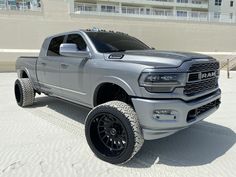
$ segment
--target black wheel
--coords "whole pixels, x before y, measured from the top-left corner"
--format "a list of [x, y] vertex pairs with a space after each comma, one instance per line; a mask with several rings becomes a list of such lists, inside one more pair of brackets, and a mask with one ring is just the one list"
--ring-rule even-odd
[[87, 141], [89, 145], [92, 150], [100, 159], [113, 164], [120, 164], [124, 163], [128, 161], [139, 151], [142, 146], [144, 141], [140, 128], [138, 121], [137, 116], [132, 107], [127, 104], [123, 102], [117, 101], [111, 101], [96, 107], [89, 113], [86, 119], [85, 126], [85, 132]]
[[25, 79], [17, 79], [15, 82], [14, 90], [15, 96], [16, 101], [19, 106], [24, 107], [29, 106], [33, 104], [35, 95], [34, 94], [34, 90], [30, 80], [27, 78], [23, 78]]

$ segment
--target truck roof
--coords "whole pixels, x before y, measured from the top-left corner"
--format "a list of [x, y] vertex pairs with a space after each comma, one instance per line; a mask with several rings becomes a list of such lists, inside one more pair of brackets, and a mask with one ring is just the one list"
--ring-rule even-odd
[[91, 29], [82, 29], [71, 31], [60, 33], [48, 36], [47, 38], [51, 38], [55, 37], [69, 34], [74, 33], [83, 32], [87, 33], [85, 32], [102, 32], [113, 33], [117, 33], [121, 34], [128, 35], [128, 34], [122, 32], [110, 30], [108, 31], [103, 29], [95, 28], [95, 27]]

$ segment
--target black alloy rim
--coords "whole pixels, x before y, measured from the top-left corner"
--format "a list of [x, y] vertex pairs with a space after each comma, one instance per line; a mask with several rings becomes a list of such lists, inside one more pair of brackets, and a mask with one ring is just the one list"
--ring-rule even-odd
[[99, 149], [103, 152], [101, 153], [107, 156], [112, 157], [118, 156], [122, 154], [126, 148], [128, 139], [127, 132], [122, 122], [115, 116], [109, 113], [101, 113], [95, 116], [93, 123], [97, 128], [97, 137], [96, 135], [97, 138], [98, 136], [100, 143], [101, 141]]

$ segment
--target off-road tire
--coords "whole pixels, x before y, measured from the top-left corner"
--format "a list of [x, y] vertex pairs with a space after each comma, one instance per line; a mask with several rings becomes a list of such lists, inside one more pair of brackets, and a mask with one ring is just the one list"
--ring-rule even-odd
[[[88, 144], [96, 156], [102, 160], [114, 164], [122, 164], [128, 162], [141, 148], [144, 142], [144, 139], [140, 127], [138, 120], [137, 115], [132, 107], [125, 103], [120, 101], [111, 101], [106, 103], [99, 105], [90, 111], [86, 119], [85, 124], [85, 133]], [[109, 155], [113, 153], [111, 149], [105, 147], [103, 140], [98, 138], [102, 136], [98, 136], [100, 130], [95, 126], [100, 124], [98, 123], [100, 118], [99, 115], [104, 116], [101, 118], [105, 119], [105, 117], [109, 115], [109, 116], [114, 117], [113, 119], [117, 118], [117, 122], [120, 122], [124, 128], [124, 132], [126, 132], [127, 139], [127, 143], [121, 154], [116, 156], [116, 155], [113, 156]], [[114, 144], [117, 145], [119, 144]]]
[[18, 105], [22, 107], [25, 107], [33, 105], [35, 96], [35, 93], [31, 82], [30, 79], [26, 78], [21, 78], [23, 79], [17, 79], [15, 82], [14, 90], [15, 94], [15, 98]]

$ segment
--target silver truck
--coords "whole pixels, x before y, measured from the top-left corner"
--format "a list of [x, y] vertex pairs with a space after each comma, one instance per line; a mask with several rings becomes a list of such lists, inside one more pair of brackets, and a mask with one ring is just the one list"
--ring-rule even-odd
[[19, 57], [16, 63], [16, 68], [18, 76], [14, 86], [16, 102], [20, 107], [26, 107], [33, 104], [36, 93], [43, 94], [65, 100], [91, 108], [92, 108], [85, 121], [85, 133], [88, 144], [97, 157], [107, 162], [115, 164], [119, 164], [127, 162], [139, 151], [143, 144], [144, 140], [150, 140], [165, 137], [184, 129], [204, 119], [217, 110], [220, 104], [221, 91], [218, 85], [219, 71], [219, 63], [213, 58], [208, 56], [192, 53], [171, 52], [154, 50], [139, 40], [126, 34], [119, 32], [107, 31], [96, 29], [90, 30], [81, 30], [59, 34], [46, 38], [42, 46], [39, 57]]

